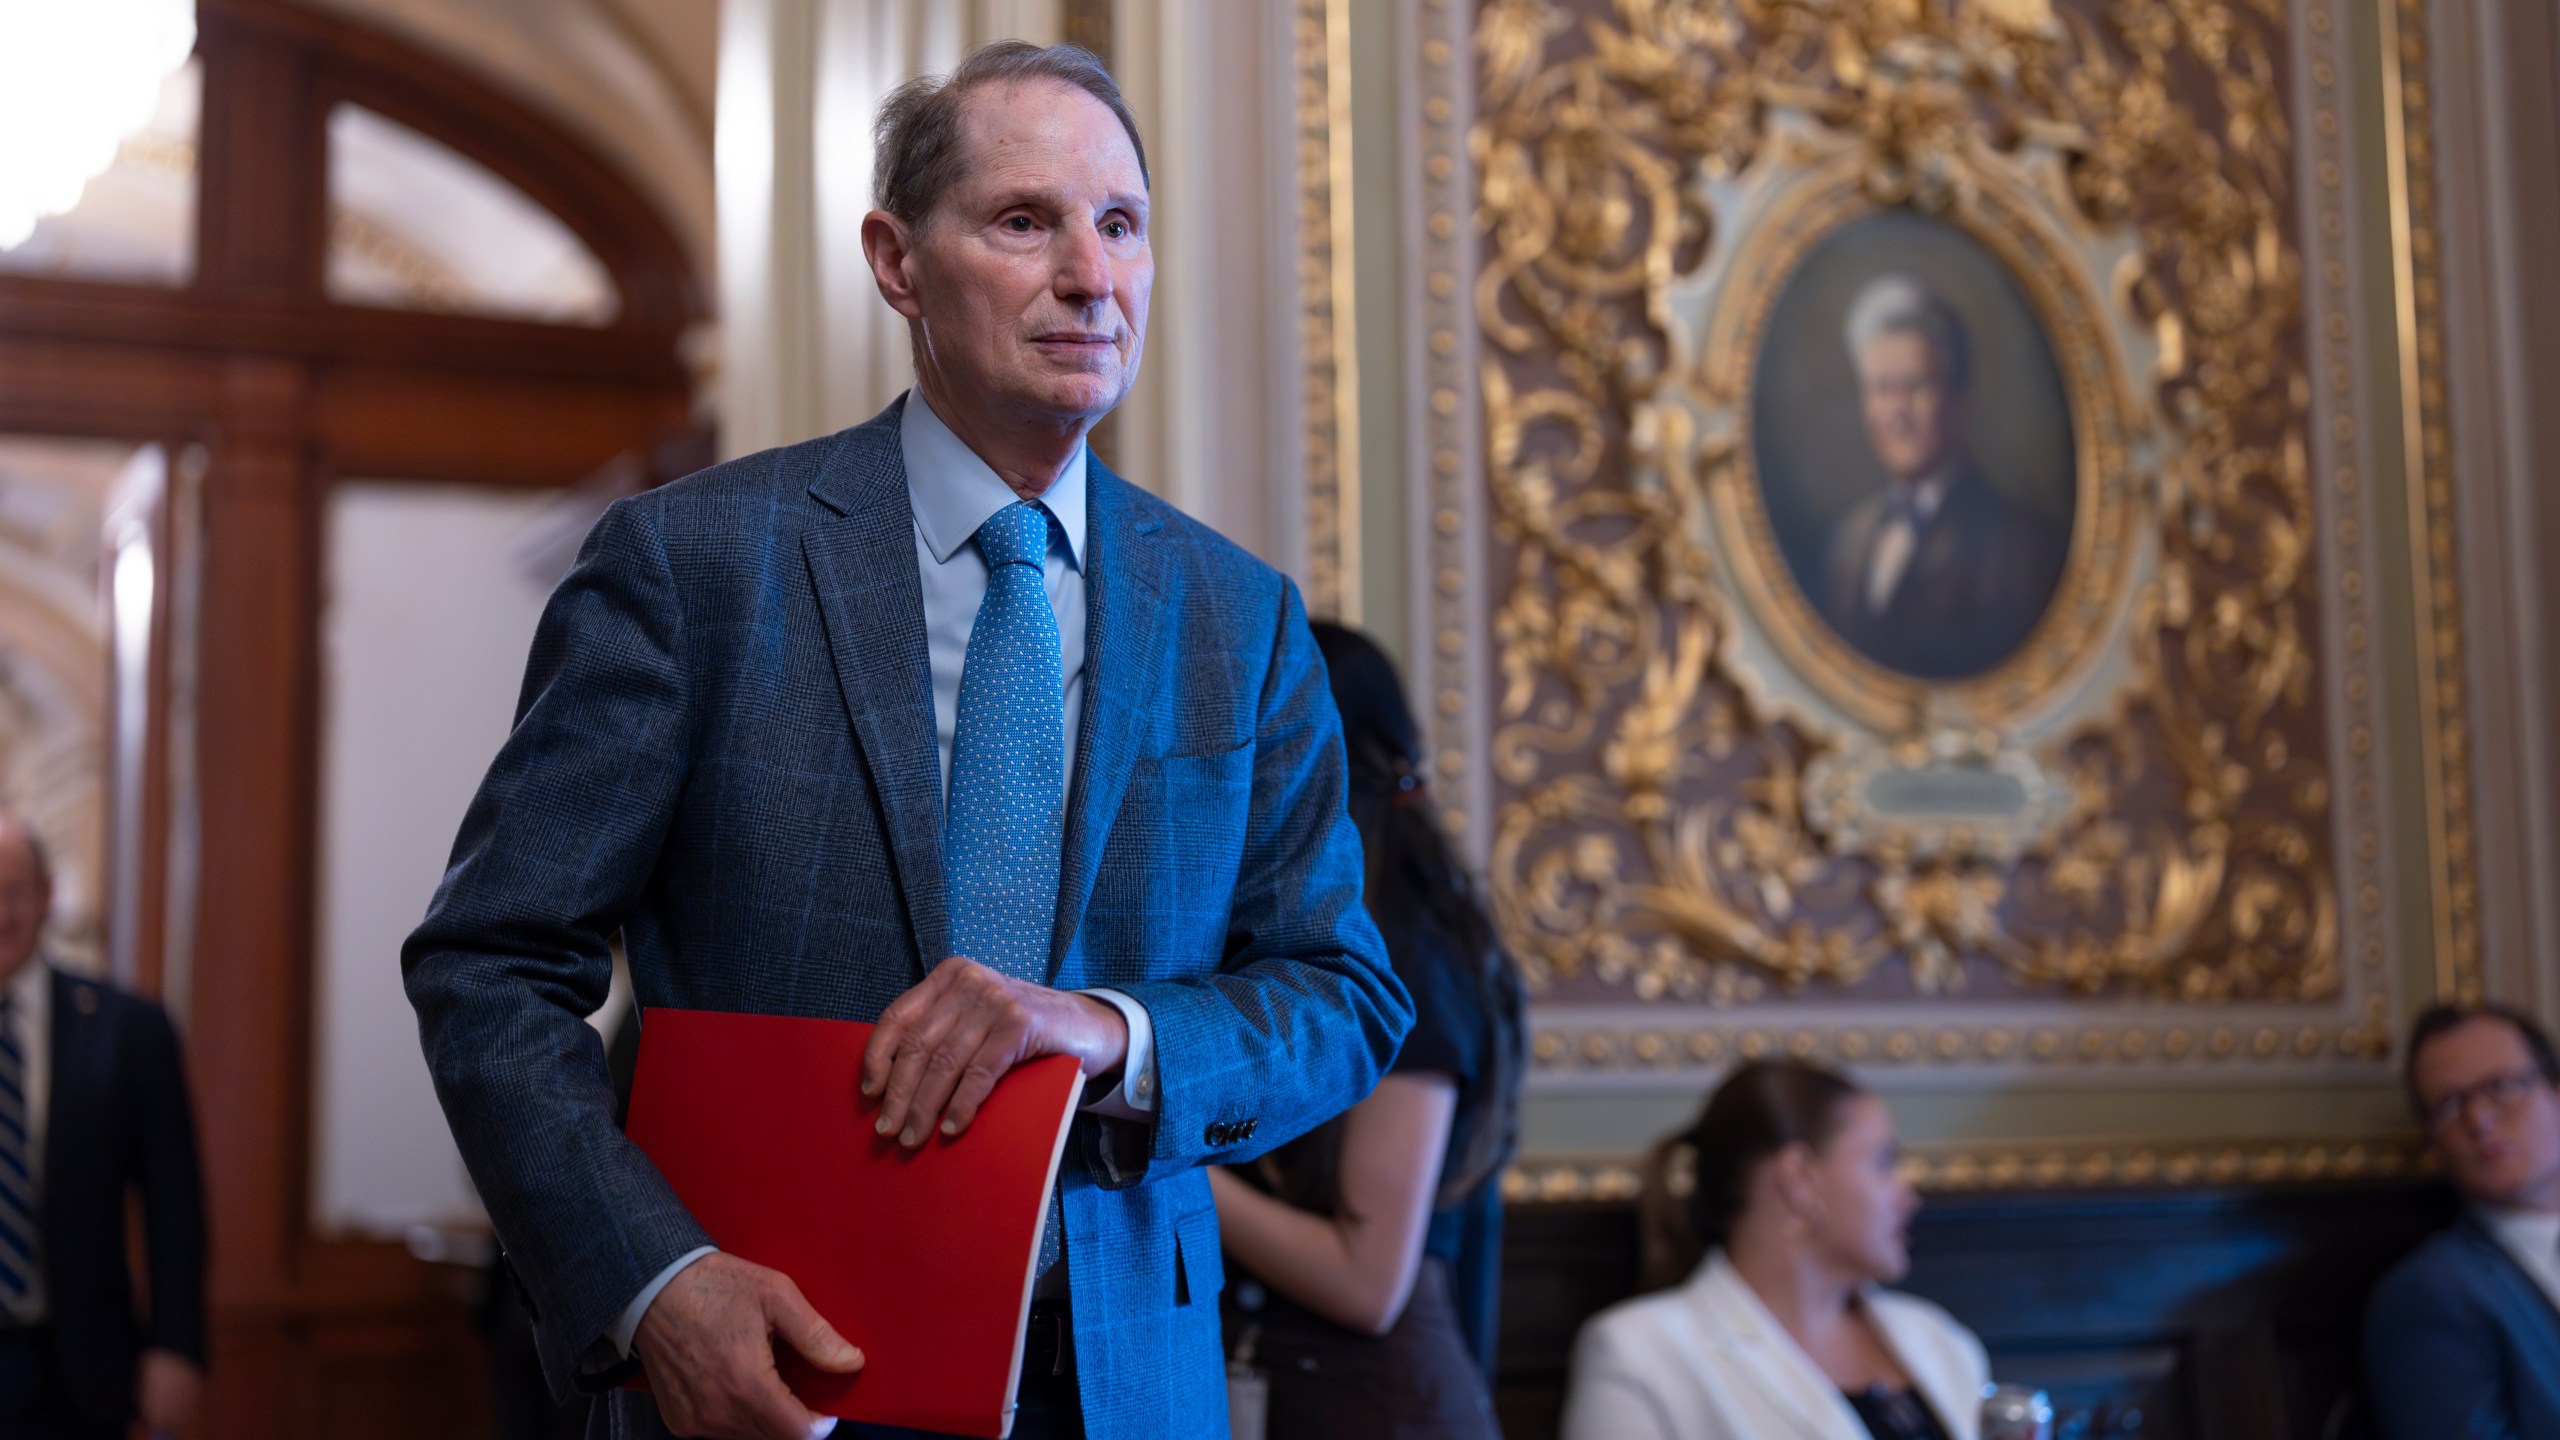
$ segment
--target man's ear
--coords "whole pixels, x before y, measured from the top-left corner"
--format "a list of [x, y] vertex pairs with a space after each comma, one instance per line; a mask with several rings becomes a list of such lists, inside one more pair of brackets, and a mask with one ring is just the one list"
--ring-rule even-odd
[[860, 230], [862, 248], [883, 298], [895, 311], [909, 319], [920, 319], [923, 311], [915, 284], [914, 265], [916, 256], [915, 235], [908, 225], [889, 212], [874, 209], [865, 215]]

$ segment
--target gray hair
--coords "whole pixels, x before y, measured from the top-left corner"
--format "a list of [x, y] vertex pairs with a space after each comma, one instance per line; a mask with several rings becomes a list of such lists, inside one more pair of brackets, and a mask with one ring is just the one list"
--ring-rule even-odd
[[1102, 102], [1122, 124], [1139, 164], [1142, 183], [1152, 187], [1137, 123], [1109, 71], [1095, 54], [1071, 43], [1042, 47], [1019, 39], [991, 43], [970, 53], [951, 74], [918, 76], [901, 84], [883, 101], [875, 121], [874, 203], [910, 227], [920, 227], [968, 166], [961, 126], [963, 100], [979, 87], [1045, 79], [1076, 88]]
[[1844, 334], [1854, 362], [1869, 342], [1887, 333], [1915, 333], [1928, 342], [1939, 361], [1941, 374], [1948, 387], [1961, 393], [1969, 388], [1970, 370], [1969, 338], [1963, 321], [1946, 303], [1915, 279], [1903, 274], [1888, 274], [1869, 281], [1858, 293], [1849, 308]]

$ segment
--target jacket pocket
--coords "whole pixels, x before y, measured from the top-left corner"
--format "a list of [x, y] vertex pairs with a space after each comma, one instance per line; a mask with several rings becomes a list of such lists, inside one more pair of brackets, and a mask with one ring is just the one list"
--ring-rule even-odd
[[1174, 783], [1250, 784], [1255, 739], [1249, 736], [1242, 740], [1189, 751], [1179, 750], [1162, 755], [1142, 758], [1135, 763], [1134, 774], [1160, 776]]
[[1223, 1265], [1215, 1206], [1207, 1206], [1179, 1218], [1175, 1223], [1176, 1259], [1175, 1269], [1176, 1305], [1189, 1305], [1202, 1300], [1214, 1300], [1223, 1288]]
[[1252, 815], [1255, 749], [1251, 742], [1213, 755], [1155, 757], [1135, 765], [1086, 912], [1088, 954], [1097, 943], [1151, 956], [1156, 964], [1215, 966], [1225, 947], [1230, 909]]

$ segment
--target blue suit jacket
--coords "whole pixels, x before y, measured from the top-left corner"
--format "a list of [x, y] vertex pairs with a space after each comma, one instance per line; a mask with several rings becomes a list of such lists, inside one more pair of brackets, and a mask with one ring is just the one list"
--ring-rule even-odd
[[2451, 1228], [2433, 1237], [2387, 1275], [2375, 1290], [2365, 1319], [2367, 1384], [2381, 1440], [2528, 1440], [2560, 1435], [2560, 1312], [2476, 1216], [2467, 1214]]
[[[515, 727], [465, 818], [446, 877], [402, 960], [431, 1072], [461, 1150], [527, 1293], [554, 1386], [598, 1382], [598, 1337], [649, 1278], [708, 1237], [615, 1125], [604, 1050], [582, 1018], [607, 994], [610, 939], [623, 936], [642, 1012], [656, 1005], [869, 1021], [948, 953], [941, 784], [910, 509], [895, 407], [837, 436], [743, 458], [613, 506], [597, 524], [538, 627]], [[1267, 566], [1095, 463], [1090, 473], [1087, 696], [1065, 829], [1052, 984], [1120, 988], [1151, 1012], [1160, 1085], [1153, 1127], [1081, 1116], [1061, 1183], [1082, 1395], [1095, 1437], [1220, 1434], [1225, 1416], [1216, 1295], [1223, 1282], [1215, 1216], [1201, 1164], [1247, 1160], [1364, 1097], [1395, 1054], [1412, 1012], [1361, 904], [1359, 841], [1346, 815], [1339, 725], [1295, 589]], [[663, 1434], [645, 1397], [618, 1394], [615, 1433]]]

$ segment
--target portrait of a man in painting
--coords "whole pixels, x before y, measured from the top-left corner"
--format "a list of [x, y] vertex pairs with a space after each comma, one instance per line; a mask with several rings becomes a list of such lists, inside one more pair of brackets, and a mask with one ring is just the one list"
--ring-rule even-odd
[[[1953, 226], [1924, 217], [1888, 211], [1844, 226], [1816, 247], [1786, 287], [1770, 324], [1755, 396], [1762, 478], [1774, 528], [1802, 592], [1842, 642], [1885, 669], [1928, 681], [1960, 681], [1995, 669], [2027, 640], [2055, 593], [2067, 559], [2074, 483], [2067, 407], [2048, 344], [2026, 298], [1999, 262]], [[1981, 314], [1997, 341], [1987, 366], [1970, 311]]]

